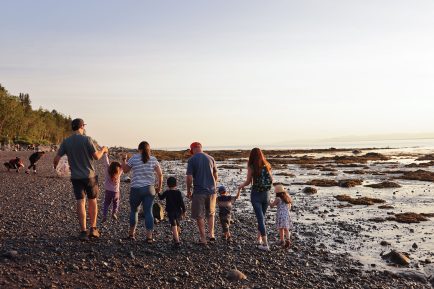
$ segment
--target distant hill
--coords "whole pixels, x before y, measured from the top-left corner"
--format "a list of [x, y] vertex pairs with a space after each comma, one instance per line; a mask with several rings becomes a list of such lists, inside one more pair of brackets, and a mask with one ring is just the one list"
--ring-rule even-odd
[[0, 83], [0, 143], [6, 143], [35, 144], [57, 144], [70, 133], [70, 128], [71, 118], [64, 115], [54, 110], [50, 111], [40, 108], [37, 110], [32, 109], [30, 98], [28, 94], [21, 93], [17, 96], [11, 95]]

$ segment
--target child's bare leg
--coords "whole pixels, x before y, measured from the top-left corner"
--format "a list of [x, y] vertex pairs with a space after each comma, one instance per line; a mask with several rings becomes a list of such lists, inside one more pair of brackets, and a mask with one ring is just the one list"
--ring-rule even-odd
[[285, 230], [286, 240], [290, 240], [290, 235], [291, 237], [290, 233], [291, 234], [289, 230], [290, 229], [285, 228], [284, 232]]
[[280, 241], [284, 242], [285, 240], [285, 230], [283, 228], [279, 228], [279, 231]]
[[173, 238], [175, 242], [175, 243], [179, 243], [179, 237], [178, 230], [178, 226], [172, 226], [171, 229], [172, 227], [172, 232]]

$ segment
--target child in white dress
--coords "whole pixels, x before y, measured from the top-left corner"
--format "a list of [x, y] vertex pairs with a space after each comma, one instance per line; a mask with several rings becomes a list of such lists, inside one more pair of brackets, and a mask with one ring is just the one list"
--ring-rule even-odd
[[292, 204], [292, 200], [284, 186], [280, 184], [274, 185], [274, 189], [276, 196], [273, 202], [269, 203], [272, 208], [277, 206], [276, 219], [276, 226], [279, 232], [280, 240], [279, 244], [285, 248], [289, 248], [290, 244], [290, 231], [293, 227], [293, 225], [289, 212]]

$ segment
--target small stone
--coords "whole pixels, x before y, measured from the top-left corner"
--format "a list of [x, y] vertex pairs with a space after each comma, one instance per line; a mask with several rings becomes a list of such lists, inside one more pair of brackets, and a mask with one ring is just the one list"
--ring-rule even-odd
[[412, 247], [413, 249], [417, 249], [418, 247], [419, 246], [415, 243], [413, 243]]
[[388, 242], [383, 240], [384, 241], [381, 241], [380, 245], [383, 246], [389, 246], [392, 244]]
[[237, 269], [233, 269], [233, 270], [228, 271], [226, 275], [226, 278], [231, 281], [238, 281], [247, 279], [247, 276]]

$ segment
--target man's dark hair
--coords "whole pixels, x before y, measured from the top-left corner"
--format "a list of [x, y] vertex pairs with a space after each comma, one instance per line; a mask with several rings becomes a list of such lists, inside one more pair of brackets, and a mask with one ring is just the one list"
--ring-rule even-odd
[[169, 188], [171, 188], [177, 186], [177, 181], [175, 177], [169, 177], [167, 180], [167, 184]]

